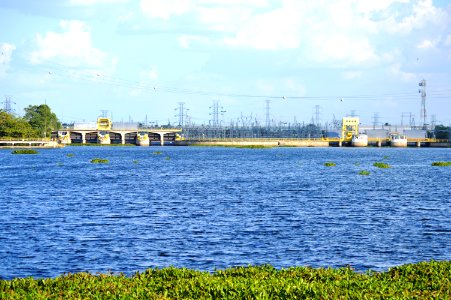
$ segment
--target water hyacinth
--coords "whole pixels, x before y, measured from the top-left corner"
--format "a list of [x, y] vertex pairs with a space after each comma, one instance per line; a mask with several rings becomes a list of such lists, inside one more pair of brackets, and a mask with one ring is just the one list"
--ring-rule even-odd
[[379, 168], [391, 168], [391, 166], [389, 164], [381, 162], [376, 162], [372, 165]]
[[10, 153], [14, 154], [38, 154], [38, 151], [34, 149], [17, 149], [19, 150], [15, 150]]
[[439, 162], [434, 162], [433, 161], [432, 166], [451, 166], [451, 162], [441, 161], [437, 161]]
[[411, 298], [434, 299], [448, 299], [451, 286], [451, 261], [431, 261], [394, 267], [385, 272], [368, 272], [364, 274], [353, 271], [350, 267], [334, 269], [303, 267], [293, 267], [279, 270], [269, 265], [241, 267], [218, 270], [213, 273], [182, 268], [149, 269], [142, 273], [136, 273], [130, 277], [124, 275], [102, 274], [93, 275], [88, 273], [67, 274], [53, 279], [20, 278], [11, 280], [0, 280], [0, 299], [90, 299], [94, 298], [149, 299], [385, 299], [389, 298], [404, 299]]
[[107, 159], [95, 158], [91, 160], [91, 163], [100, 164], [110, 163], [109, 162], [109, 160]]

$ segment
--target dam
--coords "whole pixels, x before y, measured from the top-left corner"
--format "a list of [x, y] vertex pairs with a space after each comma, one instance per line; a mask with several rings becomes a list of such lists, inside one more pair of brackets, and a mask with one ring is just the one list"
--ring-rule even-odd
[[365, 147], [370, 146], [381, 147], [385, 146], [398, 147], [450, 147], [449, 140], [428, 137], [427, 130], [394, 128], [382, 129], [374, 129], [362, 127], [358, 117], [346, 117], [342, 119], [341, 126], [332, 134], [319, 131], [313, 132], [293, 133], [293, 130], [266, 132], [254, 128], [237, 130], [224, 127], [214, 128], [204, 126], [192, 127], [155, 126], [151, 127], [141, 126], [137, 123], [113, 123], [108, 117], [98, 117], [97, 122], [73, 124], [52, 134], [52, 138], [60, 144], [101, 144], [105, 145], [118, 144], [133, 144], [138, 146], [165, 145], [178, 145], [182, 146], [191, 145], [232, 146], [263, 146], [272, 147], [276, 146], [289, 147], [317, 147], [342, 146]]

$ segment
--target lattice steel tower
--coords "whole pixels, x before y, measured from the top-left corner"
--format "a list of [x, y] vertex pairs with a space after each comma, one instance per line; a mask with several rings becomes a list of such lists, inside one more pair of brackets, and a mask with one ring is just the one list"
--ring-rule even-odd
[[421, 95], [421, 106], [420, 117], [422, 124], [423, 129], [425, 130], [427, 126], [426, 120], [427, 116], [426, 109], [426, 81], [424, 78], [419, 84], [420, 87], [422, 87], [419, 91], [419, 92]]

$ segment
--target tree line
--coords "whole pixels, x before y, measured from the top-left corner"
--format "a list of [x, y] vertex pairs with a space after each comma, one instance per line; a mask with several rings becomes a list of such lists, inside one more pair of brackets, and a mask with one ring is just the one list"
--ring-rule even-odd
[[0, 138], [43, 138], [50, 137], [51, 132], [61, 128], [61, 124], [56, 115], [51, 110], [49, 106], [45, 104], [39, 105], [30, 105], [24, 109], [25, 113], [23, 117], [18, 116], [0, 109]]

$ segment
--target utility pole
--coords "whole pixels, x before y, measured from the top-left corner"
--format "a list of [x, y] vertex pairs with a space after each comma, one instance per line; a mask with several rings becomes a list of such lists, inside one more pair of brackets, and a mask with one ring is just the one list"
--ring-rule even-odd
[[426, 116], [427, 118], [426, 107], [426, 80], [424, 79], [423, 78], [419, 84], [419, 86], [422, 88], [418, 91], [421, 95], [421, 106], [420, 117], [422, 124], [422, 129], [425, 130], [427, 129]]
[[266, 101], [266, 129], [269, 129], [271, 124], [270, 123], [270, 101], [268, 98]]

